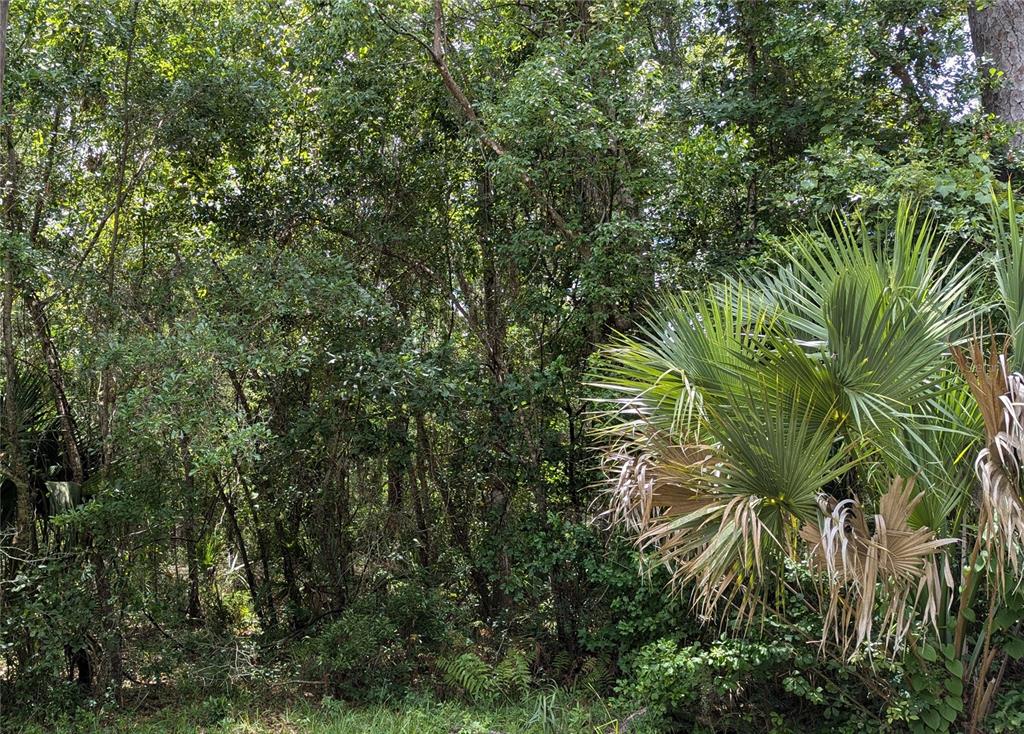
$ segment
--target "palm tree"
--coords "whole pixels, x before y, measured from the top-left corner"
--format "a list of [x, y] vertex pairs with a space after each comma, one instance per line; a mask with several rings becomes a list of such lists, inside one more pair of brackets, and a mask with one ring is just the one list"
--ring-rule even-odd
[[[835, 219], [829, 228], [792, 236], [785, 259], [774, 271], [725, 281], [701, 293], [667, 297], [640, 325], [637, 336], [620, 335], [605, 350], [595, 383], [603, 394], [597, 424], [605, 439], [611, 518], [632, 530], [639, 544], [667, 566], [675, 582], [690, 591], [703, 618], [721, 617], [730, 606], [744, 615], [770, 612], [787, 561], [804, 564], [821, 588], [822, 648], [847, 656], [873, 645], [894, 655], [931, 633], [974, 662], [971, 718], [984, 715], [987, 673], [969, 645], [991, 643], [991, 631], [968, 638], [962, 623], [984, 586], [995, 605], [1009, 593], [1003, 570], [1016, 572], [1024, 530], [1019, 467], [1024, 438], [1024, 379], [1012, 372], [1006, 338], [979, 335], [979, 324], [996, 320], [1014, 337], [1024, 331], [1024, 256], [1011, 197], [1008, 226], [997, 225], [993, 266], [1002, 299], [999, 309], [976, 298], [986, 271], [982, 261], [951, 250], [931, 221], [905, 202], [887, 227], [857, 216]], [[953, 612], [962, 555], [996, 559], [969, 579]]]

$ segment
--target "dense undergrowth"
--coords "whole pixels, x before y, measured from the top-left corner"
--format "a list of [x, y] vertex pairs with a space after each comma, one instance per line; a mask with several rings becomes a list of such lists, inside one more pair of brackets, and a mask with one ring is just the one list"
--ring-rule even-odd
[[[500, 640], [478, 629], [476, 638], [451, 638], [451, 607], [419, 590], [402, 585], [377, 603], [362, 603], [330, 619], [324, 618], [293, 638], [270, 640], [251, 629], [251, 614], [244, 604], [226, 612], [223, 631], [167, 629], [154, 617], [132, 642], [133, 656], [126, 661], [130, 679], [116, 700], [92, 698], [73, 681], [36, 691], [32, 705], [0, 707], [3, 730], [33, 732], [311, 732], [484, 732], [697, 733], [757, 731], [802, 734], [907, 731], [926, 714], [927, 699], [916, 681], [943, 678], [942, 660], [932, 664], [911, 655], [892, 663], [883, 657], [852, 662], [825, 658], [808, 640], [821, 633], [820, 618], [800, 609], [801, 599], [788, 599], [789, 622], [704, 628], [665, 621], [660, 629], [636, 632], [641, 610], [629, 594], [660, 594], [636, 577], [622, 595], [607, 601], [621, 612], [616, 624], [628, 640], [617, 654], [607, 652], [612, 641], [603, 639], [579, 661], [537, 658], [536, 647], [510, 637]], [[1024, 721], [1024, 667], [1011, 666], [989, 721], [990, 732], [1017, 732]]]

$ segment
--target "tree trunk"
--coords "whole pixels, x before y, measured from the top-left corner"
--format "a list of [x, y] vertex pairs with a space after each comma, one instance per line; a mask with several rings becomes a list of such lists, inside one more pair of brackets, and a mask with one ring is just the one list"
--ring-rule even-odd
[[293, 630], [299, 630], [306, 624], [308, 617], [302, 595], [300, 590], [293, 547], [289, 541], [290, 536], [286, 531], [280, 517], [274, 519], [275, 532], [282, 559], [282, 567], [289, 606], [291, 625]]
[[181, 438], [182, 463], [185, 491], [183, 520], [188, 582], [188, 598], [186, 617], [189, 623], [198, 626], [202, 621], [202, 609], [200, 595], [200, 577], [197, 545], [198, 541], [195, 528], [194, 505], [196, 498], [195, 484], [192, 472], [192, 464], [188, 436]]
[[85, 476], [84, 466], [79, 445], [77, 427], [67, 397], [63, 370], [59, 353], [52, 337], [47, 317], [42, 303], [36, 295], [30, 291], [26, 291], [23, 296], [34, 326], [46, 364], [56, 407], [60, 420], [61, 430], [67, 462], [72, 474], [72, 479], [80, 485], [84, 482]]
[[413, 501], [413, 506], [416, 528], [418, 556], [421, 567], [428, 568], [432, 562], [432, 555], [430, 529], [429, 504], [430, 500], [426, 474], [421, 457], [417, 454], [413, 465], [410, 469], [410, 482], [414, 492]]
[[[476, 227], [481, 249], [483, 283], [482, 306], [487, 365], [491, 374], [493, 391], [489, 399], [491, 419], [491, 443], [494, 462], [491, 466], [485, 512], [488, 532], [500, 539], [505, 534], [510, 488], [505, 481], [499, 459], [503, 453], [509, 416], [502, 397], [502, 390], [507, 374], [505, 359], [505, 346], [507, 334], [507, 320], [502, 309], [504, 292], [500, 276], [498, 259], [493, 240], [492, 208], [494, 203], [494, 192], [490, 172], [481, 169], [477, 179], [477, 218]], [[490, 616], [497, 616], [507, 610], [511, 602], [506, 592], [511, 564], [505, 544], [501, 541], [497, 553], [495, 575], [488, 604]]]
[[[15, 545], [23, 549], [30, 548], [32, 531], [32, 511], [28, 471], [21, 454], [18, 432], [19, 418], [16, 406], [16, 383], [17, 373], [12, 314], [15, 295], [15, 264], [9, 244], [5, 249], [3, 268], [5, 274], [1, 324], [4, 355], [4, 420], [7, 468], [16, 489], [16, 524]], [[9, 232], [13, 232], [13, 213], [14, 209], [13, 186], [16, 163], [13, 156], [13, 148], [9, 143], [8, 148], [9, 153], [3, 175], [4, 187], [8, 192], [3, 205], [4, 222]], [[0, 116], [4, 114], [3, 99], [9, 7], [9, 0], [0, 0]], [[5, 126], [5, 137], [10, 138], [10, 126]]]
[[[262, 595], [271, 629], [279, 626], [273, 590], [273, 578], [271, 574], [269, 546], [266, 529], [253, 496], [254, 490], [241, 464], [237, 455], [232, 453], [232, 462], [242, 490], [242, 495], [251, 518], [263, 575]], [[228, 368], [227, 372], [234, 390], [236, 401], [246, 417], [246, 426], [254, 425], [255, 417], [238, 372]], [[263, 449], [261, 441], [260, 447], [261, 453]]]
[[448, 522], [453, 543], [461, 552], [469, 568], [470, 579], [478, 595], [481, 618], [489, 619], [493, 608], [490, 584], [487, 572], [478, 562], [472, 548], [469, 532], [469, 526], [473, 519], [471, 515], [463, 510], [464, 502], [457, 502], [452, 494], [452, 490], [439, 474], [430, 438], [428, 434], [424, 417], [420, 412], [415, 417], [419, 456], [423, 458], [430, 478], [440, 494], [445, 517]]
[[[1024, 0], [985, 0], [985, 2], [971, 2], [968, 7], [968, 17], [973, 47], [983, 79], [982, 103], [985, 110], [995, 115], [1004, 122], [1016, 125], [1024, 121]], [[1024, 143], [1024, 133], [1016, 132], [1013, 139], [1014, 148]], [[995, 72], [1002, 72], [1002, 79], [994, 80], [989, 77]]]
[[214, 475], [214, 483], [225, 509], [230, 531], [235, 541], [242, 563], [251, 598], [262, 627], [265, 630], [269, 629], [269, 619], [263, 601], [263, 595], [256, 579], [250, 560], [246, 542], [237, 518], [237, 512], [219, 477]]
[[394, 531], [398, 526], [400, 515], [403, 509], [405, 493], [404, 480], [407, 468], [408, 418], [400, 412], [396, 417], [389, 419], [386, 430], [388, 435], [389, 449], [387, 461], [387, 502], [388, 516], [387, 521], [390, 529]]
[[17, 372], [12, 320], [14, 293], [13, 259], [8, 251], [4, 259], [5, 282], [2, 311], [2, 325], [5, 370], [4, 401], [4, 434], [7, 470], [16, 490], [16, 524], [15, 545], [22, 549], [29, 549], [31, 541], [33, 516], [27, 467], [21, 455], [20, 437], [18, 430], [20, 419], [16, 405], [16, 388]]

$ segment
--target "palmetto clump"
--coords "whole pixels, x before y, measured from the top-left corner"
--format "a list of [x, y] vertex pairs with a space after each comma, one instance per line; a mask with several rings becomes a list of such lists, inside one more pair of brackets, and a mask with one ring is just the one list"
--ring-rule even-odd
[[[607, 348], [595, 384], [602, 392], [596, 421], [607, 442], [609, 517], [629, 528], [641, 546], [668, 567], [676, 584], [690, 591], [701, 615], [720, 618], [729, 604], [746, 613], [770, 610], [787, 562], [802, 563], [817, 582], [823, 626], [821, 642], [849, 655], [867, 646], [899, 652], [910, 634], [940, 633], [958, 592], [961, 558], [976, 537], [993, 555], [1000, 584], [1006, 568], [1017, 578], [1024, 531], [1020, 465], [1024, 450], [1024, 378], [1007, 368], [1006, 350], [985, 349], [975, 331], [994, 305], [976, 300], [985, 271], [979, 260], [949, 249], [929, 221], [904, 204], [890, 227], [855, 218], [835, 220], [829, 229], [795, 236], [776, 270], [716, 285], [703, 293], [669, 297], [644, 321], [637, 336], [620, 336]], [[1009, 334], [1021, 333], [1023, 285], [1013, 273], [1024, 270], [1024, 252], [1015, 225], [998, 232], [996, 270]]]

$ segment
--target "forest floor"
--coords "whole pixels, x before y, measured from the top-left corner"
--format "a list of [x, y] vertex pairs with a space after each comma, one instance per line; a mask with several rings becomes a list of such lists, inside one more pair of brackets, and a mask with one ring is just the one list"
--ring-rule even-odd
[[391, 705], [353, 706], [329, 699], [319, 704], [269, 701], [243, 702], [218, 697], [167, 706], [155, 711], [107, 715], [85, 714], [55, 727], [52, 723], [45, 726], [28, 725], [20, 730], [20, 734], [40, 734], [54, 732], [73, 734], [429, 734], [567, 734], [575, 733], [602, 734], [623, 731], [621, 720], [604, 705], [571, 700], [562, 694], [538, 694], [520, 703], [486, 706], [470, 706], [454, 702], [440, 702], [427, 698], [411, 698]]

